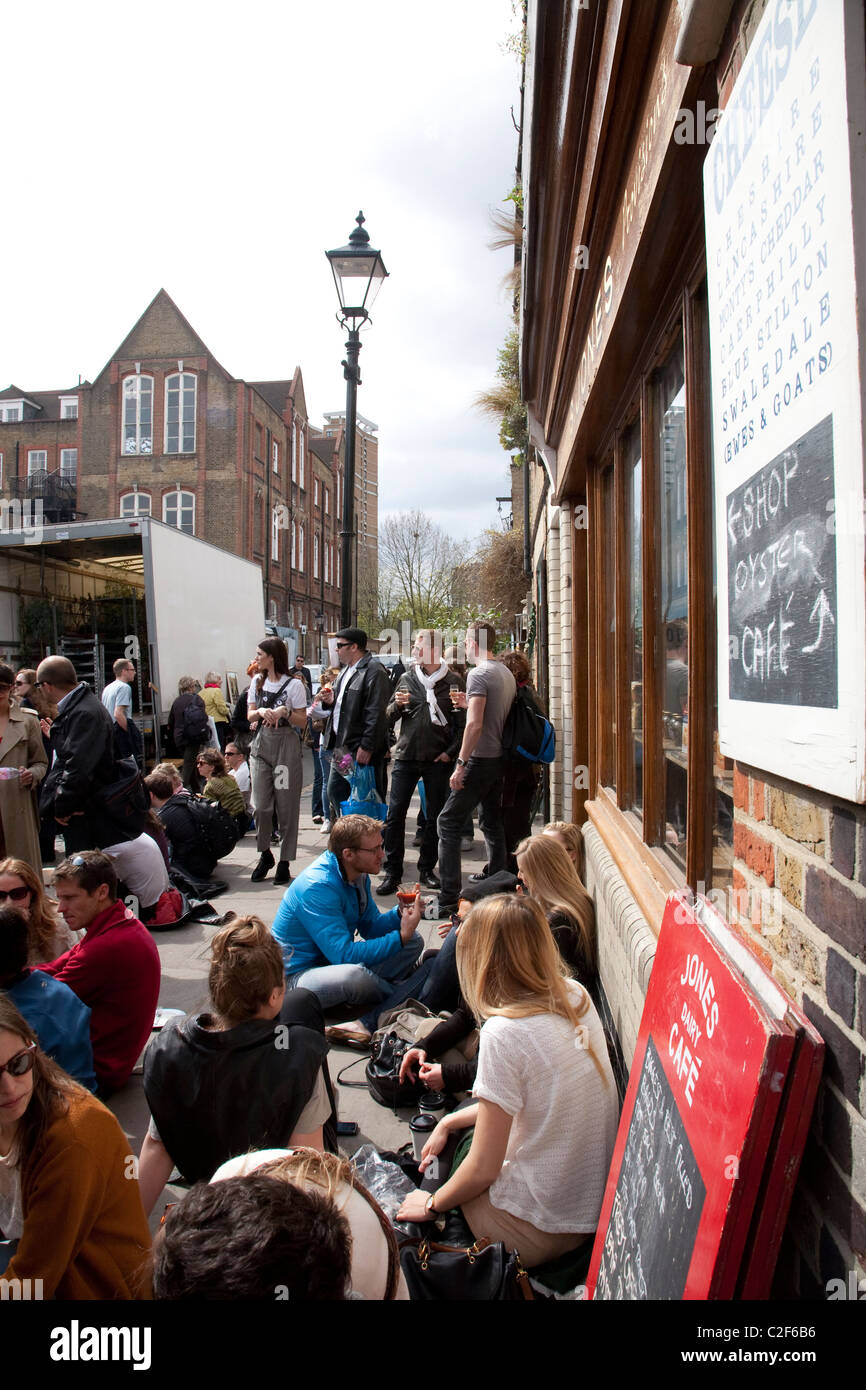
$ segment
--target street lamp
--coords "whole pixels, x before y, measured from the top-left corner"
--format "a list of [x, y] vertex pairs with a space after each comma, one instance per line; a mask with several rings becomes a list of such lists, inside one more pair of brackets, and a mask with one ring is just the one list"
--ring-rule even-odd
[[340, 533], [342, 562], [341, 627], [350, 626], [355, 616], [353, 612], [352, 540], [354, 531], [354, 493], [356, 406], [357, 387], [360, 383], [359, 357], [360, 347], [360, 324], [370, 320], [369, 311], [387, 273], [380, 252], [371, 248], [369, 235], [364, 228], [364, 214], [360, 211], [347, 245], [325, 253], [331, 266], [340, 305], [339, 323], [349, 332], [346, 347], [347, 356], [342, 363], [346, 385], [345, 469], [342, 526]]

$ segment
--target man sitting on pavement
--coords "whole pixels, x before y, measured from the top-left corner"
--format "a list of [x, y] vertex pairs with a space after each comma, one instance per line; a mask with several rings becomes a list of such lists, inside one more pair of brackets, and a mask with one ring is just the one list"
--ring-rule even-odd
[[63, 861], [55, 871], [54, 889], [62, 915], [72, 931], [86, 930], [82, 941], [55, 960], [39, 969], [68, 985], [91, 1010], [90, 1031], [99, 1094], [105, 1096], [126, 1083], [152, 1029], [160, 989], [160, 961], [156, 946], [144, 925], [116, 897], [116, 874], [110, 859], [99, 851], [86, 851]]
[[[397, 908], [381, 914], [372, 898], [369, 874], [379, 872], [384, 854], [381, 823], [366, 816], [347, 816], [336, 822], [330, 834], [329, 849], [304, 870], [287, 890], [271, 930], [283, 950], [289, 987], [300, 986], [316, 994], [324, 1010], [347, 1005], [366, 1010], [391, 993], [396, 983], [411, 975], [424, 945], [417, 931], [422, 908], [420, 898], [401, 916]], [[325, 1030], [329, 1041], [351, 1045], [366, 1045], [369, 1031], [357, 1020]]]

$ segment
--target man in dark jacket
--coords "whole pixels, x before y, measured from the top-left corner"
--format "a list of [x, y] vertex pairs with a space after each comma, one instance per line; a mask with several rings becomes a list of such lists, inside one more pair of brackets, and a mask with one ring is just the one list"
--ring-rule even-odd
[[116, 776], [113, 737], [113, 720], [95, 693], [78, 680], [73, 664], [66, 658], [54, 656], [42, 661], [37, 672], [37, 681], [49, 701], [57, 705], [58, 715], [51, 728], [50, 740], [52, 761], [43, 786], [41, 809], [43, 816], [51, 811], [63, 831], [67, 854], [86, 849], [103, 847], [128, 838], [106, 814], [100, 803], [99, 792], [114, 781]]
[[[330, 751], [347, 749], [359, 765], [373, 765], [380, 797], [385, 798], [385, 757], [387, 745], [387, 726], [386, 709], [390, 688], [388, 675], [381, 663], [367, 649], [367, 633], [360, 628], [348, 627], [336, 633], [336, 643], [341, 672], [332, 690], [320, 696], [323, 705], [334, 710], [327, 730], [325, 747]], [[332, 761], [328, 792], [333, 818], [339, 816], [340, 803], [350, 796], [350, 786]]]
[[179, 680], [179, 694], [171, 706], [169, 717], [175, 746], [183, 755], [182, 779], [185, 786], [192, 792], [200, 792], [203, 785], [202, 779], [198, 776], [196, 762], [198, 753], [211, 739], [205, 705], [197, 691], [197, 683], [193, 677], [185, 676]]
[[415, 665], [400, 678], [386, 712], [389, 725], [400, 719], [400, 734], [392, 753], [388, 817], [384, 831], [385, 859], [382, 879], [375, 890], [380, 896], [395, 893], [403, 873], [406, 814], [417, 783], [421, 780], [426, 797], [425, 824], [418, 862], [418, 877], [423, 886], [439, 891], [440, 884], [434, 873], [438, 850], [437, 818], [450, 793], [449, 780], [465, 727], [465, 712], [453, 709], [450, 689], [463, 690], [464, 684], [441, 659], [441, 634], [430, 629], [418, 632], [412, 654]]
[[153, 808], [163, 825], [171, 848], [171, 865], [189, 879], [205, 881], [210, 879], [216, 867], [217, 858], [205, 840], [190, 808], [193, 799], [183, 786], [176, 769], [170, 764], [160, 764], [145, 780]]

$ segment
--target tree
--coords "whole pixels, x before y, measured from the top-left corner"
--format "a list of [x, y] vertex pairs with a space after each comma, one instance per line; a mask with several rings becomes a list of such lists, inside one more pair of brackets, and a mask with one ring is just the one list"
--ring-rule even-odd
[[505, 532], [490, 527], [482, 536], [475, 558], [473, 590], [477, 597], [478, 608], [489, 614], [499, 628], [510, 628], [515, 615], [521, 611], [526, 597], [527, 583], [523, 568], [523, 536], [517, 529]]
[[453, 540], [420, 509], [389, 516], [379, 527], [379, 545], [380, 567], [379, 586], [380, 600], [379, 617], [391, 619], [382, 626], [395, 626], [407, 619], [413, 627], [450, 627], [463, 620], [465, 609], [465, 597], [462, 591], [462, 567], [466, 558], [466, 547]]

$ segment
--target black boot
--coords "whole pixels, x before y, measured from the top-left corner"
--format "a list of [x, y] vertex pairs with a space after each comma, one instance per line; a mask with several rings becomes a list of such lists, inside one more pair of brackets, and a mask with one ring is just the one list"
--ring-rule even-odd
[[251, 881], [255, 882], [259, 882], [265, 879], [268, 873], [275, 863], [274, 858], [270, 850], [265, 850], [260, 856], [258, 863], [253, 871], [251, 875]]
[[278, 863], [275, 875], [273, 881], [274, 885], [286, 885], [290, 883], [292, 879], [289, 862], [281, 859]]

